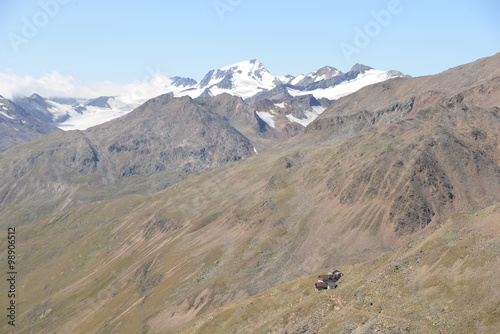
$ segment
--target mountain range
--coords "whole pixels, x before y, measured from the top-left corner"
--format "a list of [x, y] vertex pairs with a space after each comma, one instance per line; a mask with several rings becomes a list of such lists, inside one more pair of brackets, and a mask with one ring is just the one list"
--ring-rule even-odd
[[[378, 71], [362, 65], [355, 65], [352, 70], [345, 74], [331, 67], [325, 67], [308, 75], [279, 77], [271, 75], [264, 65], [257, 60], [242, 62], [216, 70], [209, 71], [200, 82], [189, 78], [176, 77], [160, 80], [154, 92], [131, 91], [122, 96], [102, 96], [86, 100], [82, 99], [50, 97], [46, 98], [35, 93], [29, 97], [17, 96], [7, 104], [14, 105], [17, 109], [24, 108], [24, 114], [4, 112], [4, 115], [0, 114], [0, 120], [9, 130], [0, 135], [3, 145], [0, 149], [4, 150], [18, 143], [33, 139], [40, 135], [55, 131], [59, 128], [64, 130], [83, 129], [98, 125], [127, 114], [147, 100], [146, 96], [155, 97], [150, 94], [169, 94], [176, 97], [189, 96], [195, 99], [219, 95], [224, 93], [244, 99], [250, 106], [263, 100], [276, 100], [279, 105], [287, 98], [289, 104], [293, 97], [312, 95], [320, 101], [322, 108], [309, 109], [292, 117], [284, 118], [285, 123], [296, 123], [300, 125], [307, 125], [333, 100], [353, 92], [367, 85], [403, 75], [396, 71]], [[275, 109], [258, 110], [263, 122], [272, 126]], [[17, 127], [8, 126], [14, 118], [19, 123]]]
[[312, 94], [316, 99], [326, 98], [333, 100], [349, 94], [367, 85], [393, 78], [406, 76], [399, 71], [379, 71], [363, 65], [357, 64], [347, 73], [343, 73], [334, 68], [326, 66], [309, 74], [296, 77], [288, 75], [283, 77], [273, 76], [259, 60], [245, 61], [216, 70], [212, 70], [198, 83], [191, 82], [192, 86], [180, 90], [170, 91], [177, 97], [186, 95], [195, 98], [214, 96], [224, 93], [241, 97], [246, 100], [255, 102], [261, 99], [280, 99], [284, 97], [289, 97]]
[[[412, 78], [402, 76], [370, 85], [335, 100], [299, 92], [328, 90], [320, 83], [350, 76], [327, 67], [305, 77], [271, 79], [265, 73], [251, 72], [267, 89], [249, 97], [236, 96], [234, 82], [241, 82], [238, 71], [231, 67], [207, 74], [202, 97], [179, 96], [169, 93], [150, 99], [122, 117], [82, 131], [57, 131], [0, 153], [0, 220], [3, 230], [15, 225], [20, 249], [18, 270], [21, 274], [17, 328], [18, 332], [128, 333], [494, 333], [500, 331], [499, 234], [500, 174], [500, 53], [432, 76]], [[314, 281], [333, 267], [344, 273], [337, 289], [314, 292]], [[369, 77], [375, 71], [358, 65], [351, 75], [358, 79]], [[7, 249], [7, 237], [0, 238], [0, 247]], [[0, 325], [1, 331], [9, 331], [6, 321]], [[339, 90], [351, 80], [331, 88]], [[94, 104], [106, 105], [103, 98]]]

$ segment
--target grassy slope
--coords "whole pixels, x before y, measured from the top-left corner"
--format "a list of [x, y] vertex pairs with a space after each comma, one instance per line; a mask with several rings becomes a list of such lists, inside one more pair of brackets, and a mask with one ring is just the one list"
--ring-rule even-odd
[[170, 332], [195, 333], [360, 333], [380, 331], [386, 333], [494, 333], [500, 332], [500, 240], [500, 204], [478, 212], [465, 212], [452, 215], [444, 219], [439, 225], [420, 234], [412, 241], [398, 250], [371, 262], [357, 264], [340, 268], [345, 274], [338, 289], [315, 292], [313, 285], [317, 275], [312, 275], [279, 285], [250, 298], [211, 311], [181, 328]]

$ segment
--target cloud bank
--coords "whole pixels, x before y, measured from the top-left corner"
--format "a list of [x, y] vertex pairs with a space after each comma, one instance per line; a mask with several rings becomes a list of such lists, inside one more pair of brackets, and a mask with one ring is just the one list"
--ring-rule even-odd
[[20, 96], [29, 96], [36, 93], [44, 97], [65, 97], [89, 99], [101, 96], [120, 96], [127, 100], [134, 101], [148, 99], [166, 93], [172, 80], [165, 76], [160, 74], [154, 74], [144, 81], [135, 81], [131, 83], [122, 85], [108, 81], [98, 82], [87, 84], [80, 82], [70, 75], [65, 75], [56, 71], [52, 71], [37, 78], [27, 75], [22, 76], [17, 74], [0, 72], [0, 94], [6, 98], [10, 99]]

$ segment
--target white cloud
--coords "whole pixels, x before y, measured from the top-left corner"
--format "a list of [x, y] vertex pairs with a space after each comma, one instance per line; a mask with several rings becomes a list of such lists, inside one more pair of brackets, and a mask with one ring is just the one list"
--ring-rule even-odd
[[152, 76], [146, 81], [135, 81], [131, 83], [123, 85], [113, 83], [109, 81], [97, 82], [86, 84], [77, 80], [70, 75], [65, 75], [55, 71], [43, 74], [39, 79], [28, 75], [21, 76], [11, 73], [4, 73], [0, 72], [0, 94], [6, 98], [11, 99], [16, 96], [29, 96], [36, 93], [44, 97], [62, 97], [85, 98], [87, 99], [102, 96], [120, 96], [127, 100], [133, 101], [144, 100], [169, 92], [170, 90], [171, 79], [160, 74], [156, 74]]

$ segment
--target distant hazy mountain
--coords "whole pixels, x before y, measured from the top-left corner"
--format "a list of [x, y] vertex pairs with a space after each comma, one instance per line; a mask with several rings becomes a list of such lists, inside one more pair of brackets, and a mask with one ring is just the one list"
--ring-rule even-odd
[[314, 82], [318, 82], [331, 79], [342, 74], [340, 71], [332, 67], [326, 66], [322, 68], [307, 75], [300, 75], [289, 82], [287, 82], [291, 85], [296, 86], [305, 87], [309, 85]]
[[[15, 103], [0, 96], [0, 153], [16, 145], [34, 139], [46, 134], [59, 130], [57, 127], [46, 122], [43, 114], [40, 114], [40, 119], [31, 114]], [[43, 100], [39, 102], [43, 103]]]
[[126, 97], [120, 97], [104, 96], [87, 100], [83, 100], [51, 98], [44, 98], [37, 94], [27, 97], [18, 97], [13, 101], [37, 118], [47, 123], [64, 130], [86, 129], [93, 126], [98, 125], [127, 114], [135, 108], [140, 105], [141, 99], [135, 100], [131, 100]]
[[364, 65], [356, 64], [349, 72], [343, 73], [334, 68], [329, 67], [325, 67], [317, 71], [311, 73], [305, 76], [299, 76], [286, 85], [289, 93], [294, 96], [311, 94], [317, 98], [326, 98], [331, 100], [335, 100], [347, 95], [351, 94], [364, 87], [373, 84], [397, 77], [408, 77], [398, 71], [379, 71]]
[[278, 91], [282, 92], [280, 97], [312, 94], [317, 98], [337, 99], [341, 97], [354, 92], [362, 87], [396, 77], [405, 76], [399, 71], [378, 71], [366, 66], [357, 64], [347, 73], [343, 73], [332, 67], [326, 66], [309, 74], [296, 77], [290, 75], [279, 77], [272, 75], [259, 60], [251, 60], [242, 62], [216, 70], [210, 71], [201, 82], [185, 90], [176, 92], [176, 96], [188, 95], [194, 98], [218, 95], [222, 93], [228, 93], [255, 102], [261, 99], [268, 99]]
[[176, 77], [171, 78], [172, 82], [171, 85], [177, 87], [191, 87], [196, 85], [197, 83], [197, 81], [193, 79], [189, 78], [185, 78], [176, 76]]

